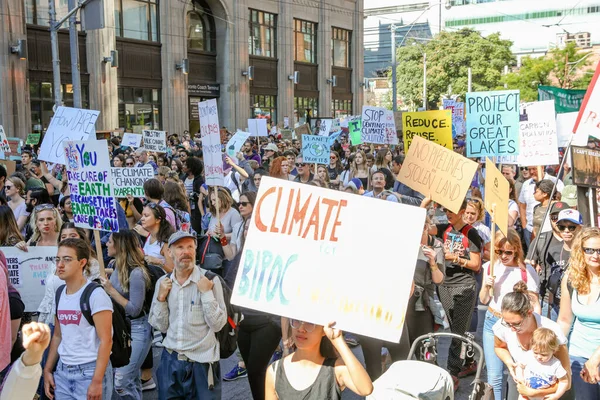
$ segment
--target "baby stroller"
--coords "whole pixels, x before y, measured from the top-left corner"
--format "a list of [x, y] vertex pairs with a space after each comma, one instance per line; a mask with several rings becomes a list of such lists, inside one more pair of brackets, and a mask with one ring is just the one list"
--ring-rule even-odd
[[[365, 399], [370, 400], [406, 400], [410, 399], [429, 400], [454, 400], [454, 388], [452, 378], [448, 372], [434, 363], [437, 356], [437, 346], [439, 337], [448, 337], [462, 340], [465, 344], [467, 353], [473, 354], [473, 349], [477, 350], [479, 358], [477, 371], [472, 384], [473, 388], [468, 400], [494, 400], [493, 392], [488, 384], [481, 381], [480, 377], [484, 362], [483, 350], [474, 340], [472, 334], [465, 337], [452, 333], [439, 332], [422, 335], [415, 340], [409, 352], [408, 360], [396, 362], [378, 379], [374, 383], [374, 392]], [[416, 360], [412, 359], [419, 348], [419, 353]]]

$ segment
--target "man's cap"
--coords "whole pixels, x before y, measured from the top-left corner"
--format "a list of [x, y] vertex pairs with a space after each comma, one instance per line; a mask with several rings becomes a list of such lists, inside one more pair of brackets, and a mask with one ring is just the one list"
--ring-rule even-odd
[[266, 151], [271, 151], [278, 152], [279, 150], [279, 149], [276, 144], [272, 143], [268, 143], [263, 149]]
[[168, 243], [168, 247], [169, 247], [178, 241], [185, 238], [191, 238], [195, 240], [197, 243], [197, 239], [196, 236], [188, 232], [182, 231], [178, 231], [170, 236]]
[[354, 178], [350, 180], [346, 186], [347, 189], [349, 187], [357, 191], [361, 189], [362, 187], [362, 181], [358, 178]]
[[538, 182], [537, 181], [536, 187], [542, 192], [549, 195], [551, 194], [554, 187], [554, 182], [548, 179], [545, 179]]
[[558, 202], [553, 203], [550, 210], [550, 214], [558, 213], [564, 210], [570, 209], [570, 205], [567, 203], [562, 201], [558, 201]]
[[583, 223], [582, 217], [580, 213], [576, 210], [570, 209], [560, 211], [557, 222], [558, 223], [562, 221], [569, 221], [574, 223], [575, 224], [582, 225]]
[[569, 185], [565, 186], [561, 194], [562, 194], [562, 198], [561, 199], [571, 207], [573, 207], [577, 206], [577, 198], [578, 200], [577, 191], [577, 186], [573, 185]]

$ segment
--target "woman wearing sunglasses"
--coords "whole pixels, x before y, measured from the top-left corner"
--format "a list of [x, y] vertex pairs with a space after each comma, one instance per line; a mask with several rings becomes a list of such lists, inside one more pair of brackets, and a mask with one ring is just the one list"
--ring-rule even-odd
[[562, 329], [563, 333], [568, 334], [571, 329], [569, 352], [574, 390], [578, 399], [600, 399], [600, 250], [600, 228], [584, 228], [575, 241], [572, 249], [570, 266], [567, 272], [567, 278], [562, 281], [562, 292], [558, 322]]
[[292, 329], [292, 337], [297, 349], [294, 353], [272, 364], [267, 370], [265, 394], [265, 400], [283, 399], [290, 400], [300, 399], [304, 400], [341, 399], [341, 392], [346, 388], [361, 396], [368, 396], [373, 390], [373, 384], [362, 364], [357, 359], [347, 345], [340, 330], [335, 328], [334, 322], [324, 326], [297, 320], [291, 318], [289, 322]]
[[[519, 381], [515, 370], [522, 362], [527, 353], [531, 348], [531, 341], [534, 331], [539, 327], [547, 328], [556, 334], [560, 347], [554, 352], [553, 356], [560, 360], [562, 366], [568, 373], [569, 388], [571, 383], [569, 354], [567, 348], [567, 339], [560, 327], [557, 323], [535, 312], [528, 291], [528, 284], [520, 280], [514, 287], [512, 292], [504, 295], [501, 305], [501, 318], [493, 327], [495, 352], [498, 357], [506, 366], [511, 376], [508, 379], [508, 391], [507, 400], [517, 400], [519, 395], [531, 398], [542, 398], [555, 392], [555, 387], [540, 389], [534, 389], [525, 385], [523, 381]], [[571, 398], [572, 394], [568, 392], [561, 399]], [[486, 363], [490, 362], [486, 358]]]
[[[507, 238], [499, 231], [495, 238], [496, 254], [492, 276], [489, 261], [483, 265], [484, 283], [479, 294], [479, 298], [482, 304], [489, 304], [483, 328], [483, 345], [487, 371], [488, 383], [493, 387], [495, 399], [502, 399], [502, 385], [504, 365], [495, 353], [493, 326], [502, 318], [500, 310], [503, 299], [507, 294], [512, 292], [514, 285], [520, 281], [526, 282], [527, 292], [534, 306], [534, 311], [540, 312], [539, 300], [537, 295], [539, 287], [538, 276], [534, 268], [524, 264], [524, 256], [520, 237], [514, 229], [509, 229]], [[489, 291], [493, 287], [493, 297]]]

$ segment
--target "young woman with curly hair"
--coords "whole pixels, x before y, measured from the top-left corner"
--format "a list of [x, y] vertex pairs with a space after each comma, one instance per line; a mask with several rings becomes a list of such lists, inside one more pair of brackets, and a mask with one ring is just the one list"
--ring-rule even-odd
[[286, 180], [289, 180], [289, 176], [290, 168], [289, 162], [287, 158], [282, 156], [276, 158], [272, 161], [271, 166], [269, 170], [269, 175], [272, 177], [278, 178]]

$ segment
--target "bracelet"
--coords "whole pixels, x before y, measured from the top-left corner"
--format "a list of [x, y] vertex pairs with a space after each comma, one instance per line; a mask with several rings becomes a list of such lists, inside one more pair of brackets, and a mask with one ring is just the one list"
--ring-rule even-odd
[[228, 240], [227, 240], [226, 236], [223, 236], [220, 240], [220, 242], [222, 246], [226, 246], [228, 244]]
[[467, 268], [465, 267], [467, 267], [468, 261], [467, 259], [463, 259], [463, 267]]
[[431, 270], [434, 271], [440, 268], [435, 264], [429, 264]]

